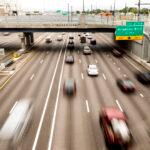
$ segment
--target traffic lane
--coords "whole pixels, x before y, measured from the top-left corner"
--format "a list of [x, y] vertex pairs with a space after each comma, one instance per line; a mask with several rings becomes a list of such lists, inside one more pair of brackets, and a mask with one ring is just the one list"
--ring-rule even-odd
[[40, 64], [41, 66], [39, 71], [35, 78], [31, 83], [32, 84], [28, 92], [26, 94], [25, 92], [25, 97], [29, 97], [33, 101], [34, 107], [34, 114], [32, 124], [29, 130], [29, 131], [24, 139], [24, 140], [21, 147], [22, 149], [26, 149], [26, 145], [28, 145], [28, 148], [31, 149], [32, 149], [33, 144], [37, 131], [38, 127], [41, 117], [42, 111], [43, 113], [43, 108], [45, 104], [46, 97], [48, 92], [49, 86], [52, 79], [52, 78], [56, 64], [56, 62], [58, 58], [59, 53], [57, 52], [48, 52], [50, 53], [46, 55], [48, 56], [44, 59], [42, 64]]
[[[7, 107], [8, 111], [10, 107], [13, 106], [14, 101], [19, 100], [22, 92], [25, 92], [25, 90], [28, 90], [28, 85], [29, 87], [28, 81], [30, 80], [31, 76], [33, 73], [38, 67], [36, 64], [37, 63], [39, 63], [42, 58], [43, 58], [45, 54], [43, 53], [38, 53], [34, 55], [34, 53], [33, 52], [34, 57], [24, 66], [17, 72], [11, 80], [11, 82], [6, 85], [0, 93], [1, 99], [0, 104], [1, 102], [1, 107], [2, 113], [0, 115], [1, 117], [5, 118], [3, 114], [5, 111], [4, 111]], [[33, 65], [32, 66], [32, 67], [29, 66]]]
[[[51, 127], [53, 118], [55, 103], [57, 101], [56, 98], [58, 91], [57, 93], [58, 88], [60, 75], [62, 68], [63, 61], [65, 53], [66, 42], [65, 40], [62, 50], [62, 52], [58, 51], [60, 52], [59, 55], [60, 56], [57, 61], [58, 62], [54, 72], [53, 81], [52, 81], [50, 86], [48, 90], [49, 94], [47, 98], [46, 96], [46, 101], [47, 103], [45, 109], [43, 109], [44, 113], [42, 111], [43, 119], [40, 117], [40, 123], [42, 119], [42, 123], [38, 128], [40, 132], [37, 131], [35, 139], [33, 144], [32, 149], [47, 149], [49, 140], [49, 137], [51, 133]], [[45, 107], [45, 104], [44, 105]]]
[[75, 97], [70, 98], [65, 95], [63, 95], [63, 82], [61, 87], [60, 96], [61, 98], [59, 102], [56, 124], [55, 133], [53, 141], [53, 148], [51, 149], [96, 149], [95, 141], [93, 138], [93, 134], [91, 131], [91, 126], [89, 122], [89, 118], [87, 112], [86, 102], [84, 96], [85, 95], [83, 86], [83, 81], [81, 78], [81, 73], [79, 68], [78, 59], [78, 55], [77, 55], [73, 52], [71, 52], [75, 59], [75, 64], [71, 65], [66, 64], [64, 69], [63, 78], [64, 82], [67, 78], [73, 77], [75, 79], [77, 87], [77, 92], [75, 96]]
[[120, 58], [119, 60], [114, 58], [113, 57], [115, 64], [116, 62], [116, 71], [119, 66], [121, 71], [123, 75], [122, 79], [124, 76], [127, 77], [132, 80], [135, 85], [136, 91], [134, 95], [133, 96], [134, 99], [143, 110], [144, 111], [146, 112], [147, 109], [147, 114], [148, 114], [150, 103], [149, 105], [148, 99], [150, 98], [149, 91], [149, 87], [147, 87], [139, 83], [135, 77], [133, 73], [128, 67], [129, 66], [127, 66], [120, 61]]
[[[141, 116], [143, 116], [143, 118], [147, 118], [146, 120], [147, 120], [147, 122], [149, 122], [148, 115], [147, 114], [149, 114], [149, 107], [148, 106], [149, 106], [149, 103], [140, 100], [143, 100], [144, 96], [145, 95], [146, 99], [149, 97], [149, 94], [148, 93], [149, 93], [149, 90], [145, 88], [147, 90], [147, 94], [146, 94], [146, 91], [142, 90], [143, 88], [140, 89], [141, 88], [137, 89], [137, 92], [132, 96], [132, 99], [134, 99], [134, 104], [137, 108], [141, 114]], [[119, 62], [119, 60], [116, 63], [112, 57], [109, 57], [110, 59], [109, 60], [108, 63], [109, 63], [110, 68], [113, 68], [113, 64], [115, 67], [112, 72], [115, 72], [116, 77], [118, 74], [122, 74], [122, 77], [117, 77], [117, 80], [118, 78], [124, 78], [124, 76], [126, 72], [126, 76], [128, 76], [128, 74], [129, 74], [133, 76], [131, 71], [127, 69], [127, 67], [124, 66]], [[141, 91], [144, 91], [145, 94], [144, 95], [141, 93]], [[103, 54], [105, 59], [106, 58], [106, 55], [105, 54]], [[143, 107], [141, 107], [142, 105]], [[124, 68], [123, 67], [124, 67]], [[136, 82], [137, 82], [137, 81]], [[139, 100], [139, 101], [138, 101]]]
[[[147, 136], [148, 135], [143, 135], [142, 131], [143, 131], [143, 129], [140, 133], [142, 133], [142, 137], [146, 139], [148, 138], [146, 138]], [[133, 125], [135, 125], [136, 120], [134, 123], [133, 121]], [[137, 137], [140, 137], [140, 134], [138, 134]], [[133, 120], [135, 116], [136, 115], [133, 115]], [[140, 129], [139, 127], [136, 132]], [[138, 121], [141, 121], [141, 117], [140, 119]], [[107, 78], [110, 79], [110, 77]], [[131, 110], [135, 110], [133, 109], [131, 109]], [[110, 84], [109, 86], [111, 87]], [[116, 90], [113, 92], [114, 93]], [[147, 142], [142, 142], [145, 143]], [[116, 102], [118, 102], [117, 100]], [[134, 127], [132, 128], [134, 129]], [[136, 130], [132, 130], [134, 131]], [[102, 66], [103, 66], [103, 65], [102, 64]], [[112, 68], [112, 70], [113, 70], [113, 69]], [[114, 79], [114, 81], [115, 81], [115, 80]], [[112, 88], [113, 90], [113, 87]], [[117, 91], [117, 93], [118, 93], [118, 92]], [[119, 100], [120, 102], [120, 99]], [[124, 98], [124, 100], [125, 100], [125, 99]], [[129, 105], [130, 107], [130, 104]], [[131, 118], [131, 120], [132, 120], [132, 119]], [[140, 145], [140, 144], [139, 143], [139, 145]], [[143, 145], [144, 147], [144, 144]], [[129, 109], [129, 110], [130, 110], [130, 109]]]
[[[93, 139], [95, 142], [96, 149], [101, 149], [101, 148], [105, 149], [105, 145], [104, 138], [102, 132], [100, 128], [99, 121], [99, 113], [101, 109], [105, 104], [104, 103], [104, 99], [103, 101], [102, 97], [99, 87], [97, 91], [96, 87], [97, 89], [97, 86], [95, 86], [95, 80], [97, 83], [96, 79], [92, 78], [87, 76], [87, 73], [85, 73], [85, 78], [84, 76], [83, 83], [84, 81], [83, 87], [86, 99], [85, 97], [85, 99], [87, 107], [87, 111], [89, 115], [88, 114], [89, 118], [88, 124], [89, 123], [91, 127], [91, 132], [92, 134], [91, 139], [93, 136]], [[82, 73], [84, 69], [83, 65], [85, 63], [79, 61], [80, 64], [82, 64], [81, 67]], [[89, 106], [89, 111], [88, 109]]]
[[[138, 140], [140, 143], [140, 138], [138, 137], [143, 137], [144, 141], [143, 143], [145, 143], [145, 138], [147, 141], [147, 136], [145, 132], [142, 131], [144, 130], [139, 130], [142, 125], [144, 127], [141, 129], [145, 129], [146, 124], [142, 122], [140, 125], [135, 127], [135, 125], [143, 120], [143, 113], [142, 115], [136, 107], [135, 109], [135, 105], [131, 105], [131, 102], [130, 97], [129, 97], [121, 92], [116, 85], [116, 83], [115, 82], [118, 77], [116, 76], [114, 72], [115, 68], [113, 70], [113, 67], [114, 66], [109, 66], [110, 69], [111, 67], [112, 69], [106, 70], [109, 68], [106, 68], [108, 67], [103, 68], [107, 77], [108, 81], [108, 86], [110, 89], [112, 94], [115, 95], [116, 99], [114, 99], [119, 109], [123, 109], [129, 118], [129, 123], [131, 128], [133, 132], [134, 137], [136, 141], [136, 144]], [[103, 64], [101, 63], [103, 67], [105, 66], [107, 60], [105, 60]], [[97, 59], [99, 60], [98, 57]], [[111, 70], [111, 72], [109, 71]]]
[[[23, 96], [23, 94], [21, 94], [22, 96], [20, 96], [20, 98], [26, 98], [26, 97]], [[22, 92], [25, 93], [25, 90]], [[37, 62], [40, 63], [40, 61]], [[40, 66], [37, 64], [37, 66]], [[29, 81], [31, 78], [29, 78]], [[46, 55], [48, 54], [46, 53]], [[48, 64], [49, 65], [49, 64]], [[27, 87], [28, 88], [28, 87]], [[27, 89], [28, 90], [28, 89]], [[27, 98], [28, 98], [28, 97]], [[29, 98], [30, 98], [30, 97]]]
[[[29, 71], [25, 70], [22, 71], [24, 72], [18, 72], [17, 74], [10, 83], [8, 83], [4, 89], [0, 92], [1, 97], [0, 102], [1, 106], [0, 104], [1, 110], [0, 110], [1, 112], [0, 114], [1, 126], [3, 121], [4, 123], [4, 121], [8, 115], [10, 110], [17, 100], [20, 100], [22, 96], [21, 95], [26, 91], [24, 90], [28, 90], [29, 82], [28, 82], [30, 78], [30, 77], [34, 71], [36, 65], [34, 65]], [[25, 76], [23, 75], [28, 74]], [[40, 55], [39, 58], [40, 60]]]
[[[112, 99], [110, 99], [110, 102], [108, 101], [105, 102], [106, 98], [106, 95], [109, 95], [107, 94], [105, 94], [105, 97], [103, 97], [103, 95], [101, 91], [102, 90], [101, 86], [105, 86], [100, 83], [100, 84], [96, 83], [100, 81], [98, 80], [101, 80], [100, 74], [98, 77], [93, 77], [93, 78], [88, 76], [86, 70], [87, 65], [88, 63], [89, 65], [89, 60], [87, 64], [87, 61], [86, 58], [89, 57], [91, 62], [94, 62], [93, 56], [92, 56], [93, 54], [89, 56], [83, 55], [82, 51], [84, 50], [82, 48], [80, 52], [78, 55], [80, 55], [79, 59], [79, 63], [81, 67], [80, 67], [83, 73], [84, 71], [84, 78], [82, 78], [84, 81], [85, 82], [84, 87], [85, 94], [88, 105], [89, 105], [90, 113], [89, 112], [90, 118], [89, 123], [91, 124], [92, 128], [93, 135], [95, 139], [97, 149], [102, 149], [100, 148], [106, 149], [104, 139], [102, 132], [100, 128], [99, 121], [99, 113], [102, 107], [108, 105], [108, 106], [112, 106], [116, 105], [112, 102]], [[80, 54], [81, 52], [81, 56]], [[104, 82], [103, 84], [105, 84]], [[107, 92], [103, 92], [105, 93]]]

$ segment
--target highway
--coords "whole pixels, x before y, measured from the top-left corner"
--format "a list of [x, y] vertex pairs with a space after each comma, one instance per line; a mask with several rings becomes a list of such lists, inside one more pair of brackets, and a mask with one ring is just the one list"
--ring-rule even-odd
[[[149, 115], [150, 111], [150, 88], [143, 85], [136, 80], [134, 74], [135, 72], [144, 70], [146, 69], [133, 61], [126, 55], [121, 58], [114, 57], [110, 51], [114, 46], [114, 45], [106, 34], [92, 33], [92, 35], [97, 41], [97, 45], [90, 45], [90, 40], [87, 39], [87, 43], [93, 52], [91, 55], [83, 55], [83, 48], [85, 44], [81, 44], [79, 38], [78, 33], [66, 33], [63, 37], [63, 41], [57, 41], [57, 37], [62, 33], [41, 33], [36, 35], [36, 38], [40, 37], [40, 39], [32, 48], [30, 53], [24, 55], [30, 59], [20, 67], [7, 83], [0, 91], [0, 128], [3, 125], [15, 103], [24, 99], [32, 101], [34, 108], [33, 117], [30, 128], [17, 148], [17, 150], [107, 150], [102, 130], [99, 124], [99, 113], [102, 108], [106, 106], [113, 106], [123, 110], [127, 114], [129, 126], [133, 134], [134, 142], [132, 146], [127, 149], [132, 150], [149, 150], [150, 144], [150, 119]], [[134, 83], [137, 91], [133, 94], [125, 94], [116, 86], [116, 79], [125, 77], [129, 77]], [[77, 91], [75, 97], [68, 97], [63, 94], [63, 85], [66, 79], [74, 77], [77, 87]], [[97, 64], [99, 71], [99, 76], [93, 77], [88, 76], [86, 69], [89, 64]], [[67, 48], [68, 38], [70, 34], [74, 36], [75, 49], [70, 52]], [[65, 63], [65, 56], [72, 54], [76, 62], [72, 65]], [[46, 44], [44, 38], [51, 35], [52, 43]]]

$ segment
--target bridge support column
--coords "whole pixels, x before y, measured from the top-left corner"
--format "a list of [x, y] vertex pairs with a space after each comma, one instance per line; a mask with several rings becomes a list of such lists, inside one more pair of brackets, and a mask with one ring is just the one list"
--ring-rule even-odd
[[25, 49], [26, 48], [25, 41], [25, 37], [21, 37], [21, 45], [22, 49]]
[[29, 32], [24, 32], [25, 39], [26, 43], [26, 47], [27, 47], [31, 46], [34, 42], [34, 40], [33, 33]]

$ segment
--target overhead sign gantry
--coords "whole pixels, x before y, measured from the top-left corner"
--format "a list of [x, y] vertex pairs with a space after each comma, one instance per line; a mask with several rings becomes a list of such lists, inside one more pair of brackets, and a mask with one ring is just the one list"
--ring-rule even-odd
[[141, 40], [143, 39], [144, 23], [145, 22], [126, 22], [126, 26], [117, 26], [116, 28], [115, 37], [116, 35], [116, 40]]

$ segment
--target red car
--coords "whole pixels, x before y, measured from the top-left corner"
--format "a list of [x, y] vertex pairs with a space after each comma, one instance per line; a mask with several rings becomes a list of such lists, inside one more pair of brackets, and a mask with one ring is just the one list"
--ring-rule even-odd
[[119, 145], [124, 146], [128, 146], [131, 141], [131, 133], [128, 127], [127, 121], [127, 117], [126, 116], [123, 112], [116, 108], [110, 107], [105, 107], [107, 108], [103, 108], [101, 112], [99, 118], [101, 128], [102, 127], [105, 139], [106, 145], [108, 146], [112, 145], [111, 146]]

